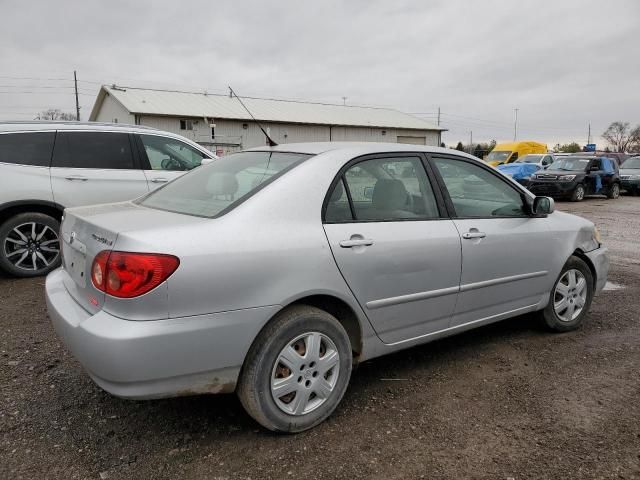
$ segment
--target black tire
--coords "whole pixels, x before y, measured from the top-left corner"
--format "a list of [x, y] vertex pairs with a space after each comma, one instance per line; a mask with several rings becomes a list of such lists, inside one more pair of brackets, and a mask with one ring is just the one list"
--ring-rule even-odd
[[[61, 257], [59, 251], [56, 256], [50, 251], [38, 250], [42, 248], [50, 248], [56, 246], [60, 248], [59, 241], [51, 243], [49, 241], [54, 238], [58, 239], [60, 224], [58, 220], [48, 215], [34, 212], [26, 212], [14, 216], [5, 221], [0, 227], [0, 268], [12, 275], [18, 277], [32, 277], [45, 275], [60, 265]], [[15, 229], [28, 234], [28, 224], [36, 223], [36, 235], [49, 227], [41, 239], [36, 241], [30, 237], [26, 237], [33, 242], [24, 246], [14, 243], [16, 239], [22, 241]], [[28, 252], [41, 253], [50, 265], [46, 264], [37, 256], [34, 270], [32, 255]], [[23, 263], [18, 262], [24, 253], [19, 253], [19, 250], [24, 250], [28, 253]], [[41, 244], [43, 238], [46, 246]]]
[[571, 196], [571, 201], [575, 202], [582, 201], [584, 198], [585, 194], [585, 190], [583, 185], [582, 184], [578, 184], [574, 189]]
[[[592, 273], [589, 267], [583, 260], [578, 257], [572, 256], [567, 262], [555, 282], [551, 292], [549, 302], [543, 311], [543, 319], [547, 327], [553, 331], [558, 332], [566, 332], [579, 328], [587, 315], [594, 295], [594, 281]], [[577, 270], [583, 275], [586, 282], [586, 300], [579, 315], [574, 319], [570, 321], [564, 320], [558, 315], [554, 306], [557, 299], [556, 289], [560, 281], [569, 270]]]
[[607, 197], [610, 199], [615, 199], [619, 198], [620, 194], [620, 186], [618, 183], [614, 183], [611, 188], [607, 191]]
[[[276, 432], [297, 433], [314, 427], [330, 416], [341, 400], [347, 388], [352, 368], [352, 351], [348, 335], [343, 326], [329, 313], [314, 307], [302, 305], [296, 305], [282, 311], [265, 327], [251, 347], [244, 364], [237, 387], [237, 393], [244, 408], [256, 421], [266, 428]], [[319, 406], [305, 414], [296, 415], [284, 412], [277, 404], [271, 391], [272, 378], [281, 364], [276, 364], [282, 350], [296, 338], [309, 332], [317, 332], [329, 338], [333, 343], [339, 356], [338, 367], [338, 377], [331, 392]]]

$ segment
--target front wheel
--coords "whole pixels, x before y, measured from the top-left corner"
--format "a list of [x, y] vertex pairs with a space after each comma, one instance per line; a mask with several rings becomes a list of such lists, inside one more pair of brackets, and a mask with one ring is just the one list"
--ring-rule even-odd
[[591, 271], [585, 262], [580, 258], [572, 256], [564, 266], [552, 290], [549, 302], [543, 312], [544, 321], [549, 328], [557, 332], [564, 332], [574, 330], [580, 327], [588, 311], [592, 301], [594, 292], [594, 283]]
[[577, 202], [583, 200], [585, 195], [585, 190], [583, 185], [582, 184], [578, 184], [575, 188], [573, 192], [571, 197], [571, 201]]
[[261, 333], [250, 349], [238, 384], [237, 393], [246, 411], [260, 424], [271, 431], [293, 433], [309, 429], [324, 421], [334, 410], [342, 398], [349, 382], [352, 366], [352, 351], [347, 333], [335, 317], [315, 307], [301, 305], [291, 307], [279, 313]]
[[10, 218], [0, 226], [0, 267], [8, 273], [20, 277], [31, 277], [45, 275], [61, 264], [59, 235], [60, 223], [54, 217], [40, 213], [28, 212], [16, 215]]
[[607, 193], [607, 197], [610, 199], [615, 199], [619, 198], [620, 194], [620, 187], [618, 183], [614, 183], [610, 189]]

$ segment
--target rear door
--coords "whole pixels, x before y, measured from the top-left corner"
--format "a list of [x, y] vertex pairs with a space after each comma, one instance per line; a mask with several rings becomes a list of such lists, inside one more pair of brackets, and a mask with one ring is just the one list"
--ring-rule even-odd
[[451, 326], [458, 326], [469, 322], [526, 311], [540, 302], [548, 291], [552, 278], [554, 255], [549, 253], [554, 246], [554, 241], [546, 225], [547, 219], [532, 217], [526, 214], [522, 192], [491, 168], [465, 158], [433, 155], [432, 160], [445, 194], [455, 224], [462, 238], [462, 271], [459, 296]]
[[147, 181], [143, 172], [139, 167], [129, 133], [117, 132], [87, 131], [59, 131], [56, 138], [51, 170], [51, 184], [55, 201], [65, 207], [70, 207], [130, 200], [148, 192]]
[[430, 334], [447, 327], [454, 309], [458, 291], [461, 261], [460, 238], [453, 222], [442, 215], [442, 205], [440, 194], [429, 179], [419, 154], [396, 154], [364, 157], [351, 162], [340, 174], [327, 196], [324, 214], [324, 228], [337, 264], [348, 285], [370, 320], [379, 337], [386, 343], [393, 343]]
[[152, 190], [182, 175], [188, 171], [201, 165], [203, 159], [212, 157], [199, 150], [177, 139], [153, 134], [135, 134], [136, 143], [148, 185], [149, 189]]

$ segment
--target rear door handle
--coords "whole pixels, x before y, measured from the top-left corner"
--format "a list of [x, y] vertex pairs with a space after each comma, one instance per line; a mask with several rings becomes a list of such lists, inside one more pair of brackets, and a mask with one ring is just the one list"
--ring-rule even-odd
[[478, 231], [477, 229], [471, 229], [470, 231], [462, 234], [463, 239], [477, 239], [484, 238], [486, 237], [486, 233]]
[[357, 239], [344, 240], [340, 242], [340, 246], [344, 248], [350, 248], [358, 246], [369, 246], [373, 244], [374, 243], [372, 239], [365, 239], [363, 238], [359, 239], [355, 238]]
[[87, 181], [88, 179], [88, 178], [83, 176], [77, 175], [71, 175], [64, 178], [67, 180], [72, 181], [76, 180], [81, 181]]
[[168, 182], [168, 179], [164, 178], [154, 178], [150, 180], [152, 181], [150, 182], [155, 183], [164, 183]]

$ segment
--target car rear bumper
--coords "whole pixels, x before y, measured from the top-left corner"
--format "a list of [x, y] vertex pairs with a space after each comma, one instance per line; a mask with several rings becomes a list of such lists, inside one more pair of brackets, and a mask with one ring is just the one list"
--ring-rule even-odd
[[599, 293], [604, 287], [607, 281], [609, 266], [608, 249], [602, 246], [585, 254], [589, 259], [594, 267], [596, 276], [595, 294]]
[[537, 195], [543, 196], [562, 197], [570, 196], [575, 188], [577, 184], [572, 182], [548, 182], [530, 181], [527, 187], [529, 191]]
[[131, 321], [115, 317], [103, 311], [91, 314], [82, 308], [67, 291], [63, 281], [67, 273], [61, 268], [51, 273], [46, 280], [46, 298], [49, 316], [59, 336], [97, 384], [110, 393], [120, 397], [138, 399], [155, 398], [204, 393], [221, 393], [234, 391], [241, 366], [252, 342], [262, 327], [280, 307], [272, 306], [163, 320], [145, 321]]

